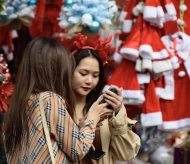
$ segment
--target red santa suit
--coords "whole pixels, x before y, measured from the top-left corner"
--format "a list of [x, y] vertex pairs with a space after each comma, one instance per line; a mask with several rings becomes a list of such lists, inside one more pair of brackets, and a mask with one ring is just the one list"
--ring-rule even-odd
[[[190, 87], [190, 45], [190, 37], [184, 33], [180, 32], [177, 32], [171, 36], [162, 38], [166, 46], [170, 52], [174, 55], [178, 56], [179, 60], [178, 61], [180, 65], [178, 69], [174, 69], [173, 74], [171, 74], [174, 80], [174, 100], [172, 100], [160, 99], [161, 111], [162, 109], [163, 122], [162, 126], [160, 128], [168, 130], [177, 130], [185, 128], [189, 128], [190, 124], [190, 109], [189, 111], [190, 103], [190, 91], [189, 93]], [[176, 38], [176, 42], [174, 42], [175, 40]]]

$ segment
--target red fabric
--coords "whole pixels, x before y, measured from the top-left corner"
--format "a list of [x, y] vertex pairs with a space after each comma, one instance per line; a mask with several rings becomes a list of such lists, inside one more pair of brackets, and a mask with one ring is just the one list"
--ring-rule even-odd
[[128, 0], [116, 0], [116, 5], [119, 6], [125, 6], [127, 4]]
[[12, 33], [10, 29], [9, 30], [8, 26], [2, 26], [4, 27], [0, 27], [0, 35], [1, 33], [0, 40], [0, 47], [1, 49], [3, 45], [9, 46], [8, 47], [8, 52], [12, 52], [12, 43], [13, 45], [12, 37]]
[[156, 4], [156, 0], [146, 0], [145, 3], [145, 8], [146, 6], [151, 7], [156, 7], [157, 5]]
[[125, 106], [127, 110], [127, 116], [131, 119], [133, 119], [138, 116], [141, 112], [141, 107], [136, 105], [125, 105]]
[[140, 85], [138, 83], [137, 77], [135, 69], [135, 63], [131, 61], [125, 59], [124, 58], [114, 72], [112, 76], [108, 82], [107, 85], [115, 85], [124, 89], [122, 90], [140, 90]]
[[10, 83], [6, 84], [1, 84], [0, 87], [0, 112], [6, 112], [8, 108], [9, 100], [10, 102], [10, 97], [12, 94], [14, 87], [14, 85]]
[[159, 100], [156, 93], [155, 88], [154, 80], [151, 76], [150, 81], [149, 83], [145, 85], [145, 93], [144, 93], [146, 98], [144, 104], [143, 102], [142, 113], [146, 114], [148, 113], [161, 112], [159, 101]]
[[133, 8], [136, 6], [139, 1], [140, 0], [129, 0], [126, 5], [125, 8], [125, 12], [127, 12], [127, 14], [125, 18], [125, 20], [131, 20], [135, 17], [134, 16], [132, 12]]
[[[190, 118], [190, 109], [189, 111], [190, 103], [190, 80], [185, 68], [183, 64], [182, 63], [178, 69], [174, 71], [174, 79], [175, 85], [174, 83], [175, 89], [175, 93], [174, 97], [175, 99], [173, 101], [160, 99], [160, 103], [162, 111], [163, 117], [164, 122], [171, 121], [175, 121], [186, 118]], [[185, 71], [186, 73], [186, 75], [182, 77], [179, 77], [178, 74], [181, 71]]]
[[58, 19], [61, 8], [62, 4], [62, 0], [55, 0], [57, 1], [51, 0], [38, 0], [37, 3], [37, 5], [35, 9], [36, 13], [35, 17], [32, 21], [32, 24], [29, 29], [30, 34], [32, 38], [34, 38], [38, 36], [44, 36], [53, 37], [54, 33], [65, 32], [65, 30], [64, 30], [59, 27], [57, 17]]
[[[70, 50], [74, 45], [73, 44], [74, 40], [75, 41], [77, 37], [77, 35], [69, 39], [67, 38], [55, 38], [62, 43], [66, 48]], [[95, 46], [96, 45], [96, 41], [101, 37], [98, 35], [91, 35], [93, 36], [88, 36], [87, 39], [86, 43], [90, 45]]]
[[[184, 14], [183, 18], [186, 24], [184, 29], [186, 34], [190, 35], [190, 21], [189, 17], [190, 13], [190, 7], [189, 9], [190, 3], [190, 1], [184, 1], [184, 3], [187, 7], [187, 9], [184, 13]], [[175, 21], [169, 21], [165, 23], [164, 26], [164, 30], [166, 35], [168, 34], [172, 34], [180, 30], [178, 29], [177, 25], [177, 22]], [[179, 10], [180, 2], [179, 0], [172, 0], [173, 3], [175, 7], [177, 14], [177, 18], [181, 18], [180, 17], [179, 13], [180, 14]]]

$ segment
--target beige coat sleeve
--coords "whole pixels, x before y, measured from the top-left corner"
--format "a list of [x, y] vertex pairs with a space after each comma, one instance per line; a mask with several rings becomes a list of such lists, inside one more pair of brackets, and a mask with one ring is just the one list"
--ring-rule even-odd
[[109, 127], [111, 135], [110, 145], [110, 149], [112, 156], [114, 160], [129, 160], [135, 157], [138, 153], [140, 146], [141, 145], [139, 136], [131, 130], [132, 127], [137, 121], [131, 119], [127, 117], [126, 108], [125, 110], [124, 104], [118, 114], [109, 120]]

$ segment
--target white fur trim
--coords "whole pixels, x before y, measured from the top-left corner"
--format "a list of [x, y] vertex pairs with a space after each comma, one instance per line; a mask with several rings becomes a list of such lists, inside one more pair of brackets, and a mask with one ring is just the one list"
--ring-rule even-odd
[[157, 17], [160, 18], [164, 18], [165, 16], [163, 9], [161, 6], [157, 6]]
[[153, 61], [152, 66], [153, 64], [152, 69], [153, 67], [153, 72], [156, 73], [161, 73], [172, 70], [173, 66], [172, 68], [171, 60], [169, 59], [165, 60], [157, 61]]
[[137, 73], [137, 77], [139, 85], [140, 84], [146, 84], [150, 82], [150, 74], [148, 73]]
[[168, 13], [165, 13], [165, 20], [168, 21], [173, 21], [177, 20], [177, 16], [173, 15], [169, 15]]
[[184, 60], [184, 65], [188, 74], [188, 75], [190, 79], [190, 55], [189, 57], [185, 62]]
[[179, 131], [180, 128], [185, 128], [186, 126], [190, 126], [190, 118], [186, 118], [182, 119], [173, 121], [164, 121], [161, 127], [158, 128], [161, 129], [166, 129], [167, 130], [168, 129], [173, 130], [171, 129], [175, 129]]
[[123, 97], [126, 98], [138, 99], [142, 99], [145, 100], [144, 95], [141, 90], [127, 90], [123, 89], [122, 94]]
[[173, 71], [171, 71], [166, 74], [162, 76], [164, 76], [165, 84], [165, 88], [162, 88], [156, 87], [156, 92], [158, 97], [166, 100], [174, 100], [174, 82]]
[[18, 37], [18, 34], [16, 30], [12, 30], [11, 33], [13, 39]]
[[103, 93], [104, 91], [110, 89], [108, 88], [112, 86], [109, 85], [105, 85], [103, 89]]
[[146, 70], [142, 70], [142, 60], [141, 59], [137, 59], [135, 65], [135, 70], [138, 72], [144, 72]]
[[142, 105], [143, 104], [145, 100], [142, 98], [138, 99], [128, 98], [123, 98], [123, 103], [127, 105]]
[[174, 70], [179, 68], [180, 66], [180, 64], [179, 63], [176, 63], [172, 64], [172, 66]]
[[163, 122], [162, 117], [162, 113], [160, 112], [152, 112], [154, 113], [150, 113], [144, 114], [142, 112], [141, 117], [141, 122], [142, 126], [154, 126], [161, 125]]
[[123, 57], [117, 52], [114, 52], [113, 56], [113, 60], [118, 63], [120, 63]]
[[143, 12], [143, 18], [146, 20], [152, 19], [156, 19], [157, 17], [157, 8], [156, 7], [146, 6], [145, 5]]
[[133, 20], [124, 20], [123, 25], [123, 32], [128, 33], [131, 31], [133, 23]]
[[151, 59], [163, 59], [169, 57], [169, 55], [166, 49], [163, 49], [157, 52], [153, 52], [153, 57], [152, 55], [153, 58]]
[[176, 10], [174, 5], [172, 4], [174, 3], [169, 3], [171, 4], [166, 4], [165, 7], [167, 11], [168, 14], [171, 15], [176, 15]]
[[139, 12], [142, 13], [143, 13], [144, 7], [144, 1], [143, 3], [139, 2], [136, 6]]
[[139, 48], [139, 53], [142, 58], [152, 59], [153, 57], [153, 51], [151, 46], [147, 44], [141, 44], [141, 46]]
[[133, 6], [132, 12], [134, 16], [138, 16], [140, 12], [136, 6], [134, 8]]
[[2, 48], [7, 55], [8, 53], [8, 46], [7, 45], [3, 45]]
[[136, 61], [136, 59], [137, 59], [139, 55], [139, 51], [136, 49], [130, 48], [126, 48], [124, 47], [120, 49], [120, 53], [123, 57], [132, 61]]
[[[188, 58], [190, 53], [189, 51], [188, 51], [179, 51], [178, 54], [185, 62]], [[184, 40], [183, 42], [185, 42]]]
[[119, 21], [123, 22], [124, 21], [126, 16], [127, 16], [127, 12], [124, 11], [124, 10], [120, 13], [119, 17]]
[[13, 52], [11, 52], [7, 54], [7, 59], [8, 61], [12, 61], [14, 57], [13, 54]]
[[152, 60], [144, 58], [142, 60], [142, 70], [147, 70], [152, 71]]
[[151, 26], [155, 26], [161, 28], [163, 27], [163, 22], [165, 22], [165, 18], [159, 18], [155, 19], [152, 19], [148, 20]]

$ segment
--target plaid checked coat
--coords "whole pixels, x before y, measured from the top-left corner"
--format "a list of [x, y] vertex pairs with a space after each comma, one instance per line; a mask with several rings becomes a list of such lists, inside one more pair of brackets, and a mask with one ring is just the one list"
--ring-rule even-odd
[[[90, 148], [95, 136], [95, 125], [93, 124], [93, 120], [87, 120], [84, 126], [79, 130], [78, 126], [74, 123], [72, 119], [68, 113], [66, 109], [64, 99], [60, 96], [54, 93], [50, 92], [44, 92], [43, 97], [43, 104], [45, 112], [47, 122], [50, 133], [54, 156], [57, 164], [78, 163]], [[39, 94], [31, 95], [29, 102], [29, 106], [28, 110], [33, 112], [27, 116], [29, 131], [29, 139], [27, 140], [24, 130], [22, 136], [22, 141], [20, 146], [12, 149], [9, 153], [6, 154], [7, 159], [8, 163], [27, 164], [50, 164], [51, 160], [49, 152], [42, 125], [42, 121], [40, 113], [39, 104]]]

